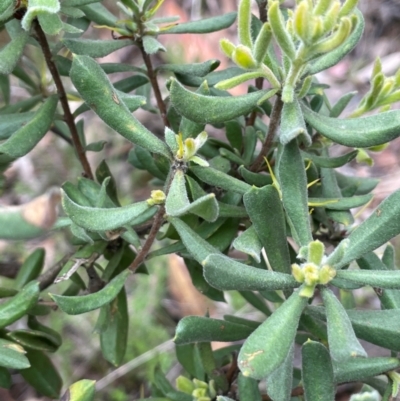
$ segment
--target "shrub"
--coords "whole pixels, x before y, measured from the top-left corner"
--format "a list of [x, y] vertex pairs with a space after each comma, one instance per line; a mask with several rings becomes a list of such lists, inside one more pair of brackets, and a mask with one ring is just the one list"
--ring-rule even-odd
[[[123, 0], [118, 4], [125, 16], [121, 19], [95, 0], [5, 0], [0, 7], [1, 30], [6, 30], [11, 40], [0, 52], [0, 84], [5, 101], [0, 109], [0, 168], [3, 173], [13, 161], [29, 153], [50, 129], [72, 145], [84, 176], [67, 182], [61, 187], [62, 217], [56, 215], [60, 192], [54, 189], [25, 204], [0, 209], [0, 238], [8, 240], [27, 240], [63, 229], [74, 252], [43, 273], [44, 249], [36, 249], [22, 264], [11, 288], [0, 288], [1, 298], [7, 298], [0, 306], [0, 386], [10, 387], [10, 370], [18, 370], [24, 379], [45, 396], [58, 399], [63, 382], [47, 353], [56, 351], [62, 341], [60, 334], [39, 322], [37, 316], [51, 312], [47, 304], [53, 302], [63, 314], [76, 315], [99, 309], [98, 327], [103, 357], [116, 367], [124, 360], [129, 319], [125, 288], [132, 273], [146, 272], [145, 260], [173, 253], [183, 256], [196, 286], [211, 300], [224, 301], [224, 291], [237, 290], [248, 303], [268, 316], [264, 323], [228, 315], [221, 319], [196, 316], [185, 316], [177, 325], [175, 339], [177, 357], [185, 372], [173, 387], [160, 372], [156, 373], [151, 400], [288, 400], [292, 399], [334, 401], [337, 384], [362, 381], [378, 391], [366, 390], [361, 399], [391, 399], [398, 393], [400, 276], [394, 262], [394, 250], [388, 241], [400, 233], [400, 191], [393, 192], [360, 224], [350, 210], [369, 204], [377, 179], [346, 176], [335, 170], [354, 160], [369, 160], [368, 151], [379, 151], [400, 134], [400, 111], [389, 109], [400, 97], [400, 73], [387, 78], [378, 59], [375, 63], [369, 90], [348, 118], [339, 118], [355, 94], [346, 93], [332, 106], [316, 74], [340, 62], [362, 37], [364, 22], [355, 0], [297, 0], [293, 9], [283, 8], [280, 0], [257, 0], [259, 16], [251, 14], [252, 0], [240, 0], [237, 12], [192, 22], [176, 23], [176, 17], [156, 17], [163, 0]], [[94, 172], [86, 156], [87, 150], [103, 152], [104, 142], [86, 143], [82, 113], [91, 109], [105, 124], [134, 145], [129, 157], [130, 163], [154, 177], [148, 199], [121, 206], [117, 185], [105, 159]], [[162, 34], [207, 33], [230, 27], [237, 18], [239, 44], [222, 39], [220, 49], [237, 66], [215, 71], [220, 61], [211, 60], [193, 64], [162, 64], [154, 69], [151, 55], [166, 50], [157, 38]], [[19, 61], [27, 46], [41, 50], [56, 88], [50, 91], [37, 84], [34, 66]], [[144, 68], [117, 63], [100, 63], [94, 60], [129, 46], [137, 46], [143, 56]], [[355, 310], [352, 290], [371, 285], [379, 297], [381, 310]], [[95, 381], [82, 380], [69, 387], [62, 400], [92, 400], [95, 396]], [[131, 113], [140, 108], [159, 115], [166, 130], [162, 137], [151, 132]], [[92, 23], [113, 33], [114, 40], [92, 40], [80, 38]], [[10, 78], [23, 84], [32, 96], [10, 105]], [[389, 350], [392, 357], [369, 357], [360, 342], [360, 338]], [[111, 83], [109, 73], [132, 72], [131, 78]], [[329, 154], [336, 143], [352, 149], [336, 158]], [[226, 91], [247, 83], [247, 94], [233, 97]], [[163, 98], [159, 77], [165, 73], [172, 74], [166, 82], [169, 95]], [[301, 347], [301, 368], [293, 368], [295, 346]], [[213, 352], [211, 341], [235, 343]], [[81, 104], [72, 114], [69, 100], [81, 99]], [[63, 281], [71, 283], [63, 293], [54, 284]], [[206, 134], [207, 125], [221, 136], [217, 139]], [[26, 316], [24, 330], [12, 324]], [[65, 89], [68, 76], [77, 92]], [[163, 240], [155, 251], [152, 247], [157, 236]], [[373, 252], [384, 245], [382, 259]], [[266, 390], [260, 393], [260, 380], [266, 380]], [[131, 93], [139, 87], [146, 96]], [[151, 105], [150, 87], [157, 105]]]

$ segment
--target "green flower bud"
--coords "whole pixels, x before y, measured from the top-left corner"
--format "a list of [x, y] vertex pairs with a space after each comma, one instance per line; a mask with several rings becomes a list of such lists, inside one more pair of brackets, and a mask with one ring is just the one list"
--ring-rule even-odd
[[234, 51], [235, 51], [236, 47], [234, 44], [227, 39], [221, 39], [220, 42], [220, 47], [223, 53], [228, 57], [232, 59]]
[[318, 240], [314, 241], [313, 241], [308, 244], [308, 256], [307, 261], [316, 265], [320, 265], [324, 256], [325, 251], [325, 247], [323, 243]]
[[232, 59], [239, 67], [246, 69], [253, 69], [258, 67], [258, 65], [255, 59], [254, 59], [250, 49], [247, 47], [242, 45], [238, 45], [240, 46], [237, 46], [233, 54]]
[[165, 201], [166, 197], [163, 191], [159, 190], [153, 190], [152, 192], [151, 190], [151, 195], [150, 199], [147, 200], [147, 203], [152, 206], [155, 205], [163, 204]]
[[336, 275], [336, 270], [330, 266], [328, 265], [323, 265], [319, 272], [319, 283], [323, 285], [325, 285], [329, 283]]
[[296, 281], [302, 283], [303, 283], [305, 278], [304, 273], [301, 267], [297, 264], [292, 264], [291, 266], [292, 270], [292, 274]]
[[179, 376], [176, 380], [176, 386], [177, 390], [181, 391], [188, 394], [192, 394], [192, 393], [195, 388], [195, 386], [193, 382], [189, 379], [183, 376]]

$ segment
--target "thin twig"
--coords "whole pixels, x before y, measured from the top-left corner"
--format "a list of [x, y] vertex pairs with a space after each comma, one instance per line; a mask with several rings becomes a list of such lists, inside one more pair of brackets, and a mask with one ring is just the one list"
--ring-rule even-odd
[[261, 166], [264, 162], [264, 157], [266, 157], [270, 150], [275, 136], [278, 130], [280, 123], [281, 114], [283, 106], [283, 103], [280, 96], [278, 96], [273, 107], [271, 114], [268, 132], [265, 141], [259, 154], [256, 159], [250, 167], [250, 171], [257, 172]]
[[72, 255], [72, 253], [68, 253], [70, 254], [65, 255], [62, 259], [49, 269], [37, 278], [37, 281], [39, 281], [39, 285], [40, 291], [42, 291], [47, 288], [54, 283], [54, 281], [62, 269], [65, 264], [70, 258]]
[[158, 82], [156, 73], [153, 67], [151, 59], [149, 55], [145, 51], [142, 41], [138, 41], [138, 46], [142, 54], [143, 59], [147, 69], [147, 74], [153, 89], [158, 107], [165, 127], [171, 127], [167, 117], [167, 111], [166, 106], [162, 97], [161, 91]]
[[149, 251], [164, 220], [165, 207], [162, 205], [156, 215], [152, 226], [148, 236], [141, 250], [137, 255], [134, 260], [129, 267], [130, 271], [135, 271], [139, 267], [146, 257]]
[[157, 355], [161, 353], [169, 351], [173, 349], [175, 345], [172, 339], [167, 341], [144, 353], [140, 355], [134, 359], [121, 366], [104, 377], [96, 382], [96, 391], [100, 391], [116, 380], [125, 375], [134, 369], [145, 363], [153, 358]]
[[80, 141], [80, 140], [73, 116], [70, 109], [66, 93], [58, 70], [52, 58], [52, 55], [46, 36], [37, 20], [35, 20], [33, 24], [37, 39], [40, 45], [48, 67], [54, 81], [64, 113], [64, 119], [71, 133], [72, 141], [80, 162], [87, 177], [93, 180], [93, 175], [90, 166], [86, 157], [85, 151]]

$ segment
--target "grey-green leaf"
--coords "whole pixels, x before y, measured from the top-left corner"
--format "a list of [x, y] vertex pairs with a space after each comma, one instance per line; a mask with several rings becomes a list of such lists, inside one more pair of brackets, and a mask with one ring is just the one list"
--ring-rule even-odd
[[305, 401], [335, 401], [335, 391], [333, 367], [329, 353], [325, 346], [320, 343], [309, 340], [302, 346], [302, 378], [304, 389]]
[[298, 291], [292, 294], [270, 317], [250, 335], [241, 348], [238, 358], [238, 366], [244, 375], [257, 379], [263, 379], [269, 375], [283, 363], [293, 343], [297, 331], [298, 323], [303, 310], [308, 303], [308, 299], [300, 296]]
[[128, 337], [129, 317], [126, 293], [123, 287], [112, 304], [103, 306], [103, 308], [110, 308], [109, 315], [105, 330], [100, 333], [100, 342], [102, 353], [105, 359], [115, 366], [120, 365], [125, 355]]
[[65, 296], [54, 294], [49, 294], [63, 312], [72, 315], [82, 314], [99, 308], [115, 299], [116, 297], [123, 287], [127, 277], [131, 274], [130, 270], [125, 270], [111, 280], [104, 288], [97, 292], [88, 295], [76, 296]]
[[120, 134], [132, 142], [152, 152], [162, 154], [169, 158], [170, 153], [166, 144], [159, 139], [142, 125], [137, 119], [133, 117], [123, 102], [116, 93], [114, 88], [105, 73], [101, 68], [94, 60], [87, 56], [75, 56], [72, 65], [70, 75], [73, 83], [83, 98], [87, 103], [99, 116], [103, 121]]
[[343, 362], [351, 359], [355, 357], [367, 357], [367, 354], [359, 342], [354, 332], [350, 319], [342, 305], [329, 288], [322, 288], [321, 291], [322, 296], [326, 310], [327, 317], [328, 335], [329, 348], [332, 359], [336, 362]]
[[307, 182], [304, 164], [297, 142], [293, 140], [281, 148], [276, 173], [280, 186], [282, 194], [282, 201], [286, 214], [293, 238], [301, 246], [306, 246], [313, 240], [312, 236], [309, 218], [308, 205]]
[[288, 274], [261, 269], [246, 265], [229, 258], [225, 255], [211, 254], [203, 261], [204, 269], [204, 276], [208, 283], [214, 287], [221, 290], [239, 290], [244, 291], [269, 290], [288, 289], [298, 287], [299, 283], [292, 276]]
[[91, 231], [98, 231], [113, 230], [121, 227], [131, 222], [145, 212], [150, 208], [157, 209], [157, 206], [151, 206], [145, 201], [140, 202], [117, 208], [101, 208], [81, 206], [76, 203], [69, 198], [65, 191], [62, 191], [62, 204], [66, 213], [74, 223], [81, 227]]
[[248, 184], [211, 167], [193, 166], [189, 168], [200, 180], [210, 185], [218, 187], [223, 189], [227, 191], [231, 191], [243, 194], [250, 190], [251, 186]]
[[337, 143], [351, 147], [358, 147], [363, 148], [387, 143], [400, 136], [400, 130], [398, 129], [400, 122], [400, 110], [393, 110], [370, 116], [364, 117], [344, 119], [340, 119], [324, 116], [313, 111], [305, 105], [302, 108], [305, 120], [317, 131], [322, 135]]
[[180, 320], [176, 329], [176, 332], [174, 340], [177, 345], [198, 342], [221, 341], [224, 342], [237, 341], [248, 337], [254, 329], [247, 326], [222, 320], [196, 316], [187, 316]]
[[24, 369], [29, 368], [30, 364], [27, 358], [24, 354], [26, 353], [23, 348], [13, 342], [2, 339], [0, 339], [0, 366], [7, 368], [14, 369]]
[[259, 263], [261, 262], [260, 253], [261, 255], [262, 245], [259, 239], [256, 231], [253, 224], [236, 238], [232, 245], [235, 249], [251, 256]]
[[284, 103], [282, 110], [281, 122], [280, 129], [279, 140], [284, 146], [294, 139], [299, 137], [299, 141], [302, 141], [306, 147], [311, 146], [311, 139], [308, 133], [301, 108], [298, 99], [295, 97], [292, 102], [288, 103]]
[[79, 55], [83, 55], [92, 57], [97, 58], [104, 57], [113, 52], [120, 49], [134, 44], [131, 39], [118, 40], [102, 40], [80, 39], [63, 39], [62, 43], [73, 53]]
[[0, 74], [6, 75], [11, 74], [22, 54], [29, 37], [28, 32], [23, 31], [15, 37], [4, 47], [0, 51]]
[[33, 118], [25, 125], [17, 131], [6, 141], [0, 145], [0, 154], [3, 153], [7, 157], [9, 161], [14, 160], [25, 155], [32, 150], [48, 131], [51, 126], [58, 101], [58, 95], [54, 95], [49, 97], [46, 101], [38, 110]]
[[248, 114], [257, 106], [257, 102], [262, 98], [267, 91], [258, 91], [244, 95], [232, 97], [205, 96], [198, 93], [189, 91], [182, 86], [176, 79], [172, 79], [170, 90], [171, 102], [176, 110], [185, 117], [197, 123], [212, 123], [222, 123], [240, 116]]
[[275, 187], [269, 185], [259, 189], [254, 187], [244, 195], [243, 200], [247, 211], [262, 245], [265, 249], [270, 264], [273, 270], [284, 273], [291, 273], [289, 249], [287, 244], [286, 225], [284, 213], [279, 195]]
[[227, 28], [232, 25], [236, 18], [237, 12], [232, 12], [220, 16], [183, 23], [177, 24], [169, 28], [164, 29], [160, 31], [160, 34], [165, 34], [196, 33], [203, 34], [218, 31]]
[[367, 253], [376, 249], [400, 233], [400, 189], [393, 193], [380, 204], [371, 215], [350, 234], [348, 238], [349, 244], [345, 251], [342, 259], [334, 265], [335, 268], [340, 269], [352, 261], [361, 257]]

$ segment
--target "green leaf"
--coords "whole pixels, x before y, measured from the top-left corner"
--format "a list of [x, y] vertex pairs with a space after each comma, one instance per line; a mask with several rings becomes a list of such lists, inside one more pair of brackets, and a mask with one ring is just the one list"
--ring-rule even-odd
[[234, 323], [223, 320], [197, 316], [187, 316], [180, 320], [176, 329], [174, 341], [178, 345], [196, 342], [204, 342], [215, 341], [228, 342], [241, 340], [248, 337], [248, 335], [254, 330], [247, 326]]
[[279, 8], [280, 2], [278, 1], [271, 1], [268, 6], [268, 20], [270, 23], [273, 34], [281, 49], [286, 56], [291, 60], [295, 60], [295, 46], [291, 37], [287, 29], [286, 28], [284, 19], [282, 14]]
[[58, 398], [62, 385], [62, 379], [51, 361], [44, 352], [31, 350], [27, 352], [27, 356], [31, 365], [28, 369], [21, 370], [20, 373], [27, 382], [40, 393], [45, 396], [51, 398]]
[[30, 365], [28, 359], [25, 355], [25, 350], [21, 346], [16, 344], [13, 342], [2, 339], [0, 339], [0, 366], [11, 369], [27, 369]]
[[[381, 261], [375, 253], [371, 252], [356, 260], [361, 269], [370, 270], [370, 271], [375, 270], [381, 271], [385, 274], [390, 271], [396, 275], [397, 271], [392, 258], [392, 263], [387, 265], [383, 263], [385, 260], [385, 255], [387, 258], [387, 250], [394, 248], [389, 244], [388, 244]], [[400, 291], [396, 290], [392, 290], [384, 289], [379, 295], [379, 300], [381, 304], [381, 309], [400, 309]], [[379, 287], [374, 284], [373, 287]]]
[[26, 314], [37, 302], [39, 297], [39, 286], [38, 282], [30, 282], [21, 289], [18, 294], [8, 300], [0, 305], [0, 328], [3, 328], [7, 326], [16, 321]]
[[119, 366], [123, 359], [126, 351], [128, 336], [129, 318], [126, 294], [125, 290], [123, 287], [113, 302], [109, 305], [102, 306], [101, 314], [105, 308], [109, 308], [109, 318], [105, 330], [100, 333], [100, 342], [102, 353], [105, 359], [115, 366]]
[[373, 198], [373, 194], [364, 195], [342, 198], [343, 197], [333, 198], [308, 198], [308, 205], [312, 207], [322, 207], [327, 209], [334, 210], [342, 211], [347, 210], [365, 205]]
[[68, 196], [66, 192], [62, 190], [63, 197], [61, 202], [66, 213], [71, 219], [77, 225], [91, 231], [98, 231], [113, 230], [130, 223], [150, 208], [157, 209], [157, 206], [151, 206], [145, 201], [117, 208], [100, 208], [81, 206], [71, 200]]
[[171, 27], [167, 27], [161, 30], [159, 34], [169, 34], [192, 33], [197, 33], [201, 34], [213, 32], [221, 30], [227, 28], [232, 25], [236, 18], [237, 12], [232, 12], [220, 16], [183, 23], [177, 24]]
[[[49, 97], [46, 101], [38, 110], [33, 118], [25, 125], [17, 131], [6, 141], [0, 144], [0, 154], [1, 159], [6, 158], [7, 161], [11, 161], [23, 156], [30, 152], [49, 130], [51, 126], [58, 101], [58, 95], [54, 95]], [[29, 137], [29, 141], [25, 139]]]
[[263, 247], [257, 235], [254, 225], [252, 225], [236, 238], [232, 245], [235, 249], [251, 256], [259, 263], [261, 262], [260, 254]]
[[50, 335], [41, 331], [31, 330], [16, 330], [11, 332], [7, 333], [7, 335], [11, 340], [25, 348], [47, 352], [56, 352], [60, 345], [57, 340]]
[[8, 369], [3, 367], [0, 367], [0, 388], [7, 389], [9, 389], [10, 388], [12, 384], [12, 380], [11, 375]]
[[337, 182], [341, 190], [343, 196], [363, 195], [369, 193], [377, 186], [380, 181], [379, 179], [374, 178], [358, 177], [354, 177], [346, 176], [335, 171]]
[[0, 5], [0, 21], [5, 21], [9, 18], [14, 14], [14, 9], [15, 7], [14, 0], [4, 0]]
[[155, 71], [167, 71], [172, 72], [176, 74], [181, 74], [194, 76], [199, 77], [203, 77], [216, 69], [220, 64], [220, 60], [212, 59], [202, 63], [184, 64], [163, 64], [157, 67]]
[[188, 213], [192, 213], [208, 221], [215, 221], [218, 216], [218, 204], [213, 193], [205, 195], [195, 200], [194, 202], [190, 203], [186, 192], [185, 175], [180, 169], [175, 174], [165, 203], [166, 213], [171, 216], [178, 217]]
[[89, 4], [84, 6], [80, 6], [80, 9], [85, 13], [87, 18], [92, 21], [99, 25], [102, 25], [112, 27], [116, 26], [118, 18], [111, 13], [106, 7], [99, 3], [94, 4]]
[[24, 30], [29, 31], [33, 20], [37, 17], [41, 15], [48, 14], [56, 14], [60, 9], [60, 4], [59, 0], [29, 0], [27, 9], [22, 20], [21, 25]]
[[29, 37], [28, 33], [23, 31], [15, 37], [4, 47], [0, 51], [0, 74], [6, 75], [11, 74], [19, 60], [22, 55], [24, 49]]
[[279, 139], [282, 144], [286, 145], [295, 138], [299, 137], [299, 142], [303, 142], [306, 147], [311, 146], [311, 139], [308, 133], [305, 123], [302, 111], [298, 100], [295, 97], [292, 102], [288, 103], [284, 103], [282, 110]]
[[219, 302], [226, 302], [224, 296], [223, 292], [216, 289], [209, 285], [205, 279], [203, 275], [203, 269], [202, 265], [195, 261], [191, 259], [185, 258], [184, 261], [192, 280], [192, 282], [195, 287], [200, 293], [213, 300]]
[[173, 217], [169, 217], [168, 219], [172, 224], [175, 228], [180, 236], [183, 243], [188, 251], [197, 262], [201, 264], [206, 258], [210, 254], [214, 253], [218, 253], [218, 249], [211, 245], [193, 230], [185, 223], [181, 219]]
[[334, 382], [334, 374], [331, 359], [328, 350], [320, 343], [309, 340], [302, 346], [302, 378], [306, 401], [334, 401], [336, 392]]
[[360, 284], [364, 286], [367, 285], [374, 287], [386, 289], [400, 289], [400, 270], [396, 271], [386, 270], [338, 270], [335, 278], [351, 281]]
[[130, 141], [152, 152], [162, 154], [169, 158], [170, 154], [167, 145], [144, 127], [137, 119], [132, 116], [127, 108], [119, 98], [107, 76], [98, 64], [92, 58], [85, 56], [75, 56], [73, 60], [70, 76], [72, 81], [80, 94], [87, 103], [105, 123]]
[[294, 343], [291, 347], [285, 360], [279, 367], [268, 376], [267, 381], [267, 392], [271, 399], [275, 401], [286, 401], [290, 400], [293, 380], [293, 371], [294, 349]]
[[335, 142], [346, 146], [364, 148], [387, 143], [400, 136], [398, 128], [400, 121], [400, 111], [396, 110], [385, 112], [375, 115], [365, 117], [342, 119], [333, 118], [321, 115], [316, 113], [304, 105], [302, 108], [305, 119], [310, 125], [322, 135], [330, 139]]
[[345, 251], [342, 259], [333, 266], [337, 269], [341, 269], [352, 261], [361, 257], [371, 251], [376, 249], [400, 233], [400, 190], [393, 193], [380, 204], [371, 215], [350, 234], [348, 238], [349, 244]]
[[374, 358], [355, 358], [345, 362], [346, 363], [335, 363], [333, 364], [335, 376], [335, 382], [340, 383], [358, 381], [363, 381], [367, 378], [377, 376], [389, 371], [397, 369], [400, 367], [400, 360], [396, 358], [384, 357], [376, 357]]
[[113, 52], [122, 48], [133, 45], [133, 41], [129, 39], [119, 40], [101, 40], [79, 39], [63, 39], [62, 42], [72, 53], [79, 55], [83, 55], [92, 57], [97, 58], [104, 57]]
[[45, 33], [49, 35], [57, 35], [63, 29], [64, 25], [60, 18], [57, 14], [51, 14], [45, 13], [39, 15], [38, 18], [39, 23]]
[[305, 73], [308, 75], [313, 75], [317, 73], [327, 69], [337, 64], [341, 60], [349, 53], [352, 51], [361, 38], [364, 31], [365, 22], [362, 13], [356, 9], [355, 14], [357, 20], [352, 32], [346, 40], [339, 46], [335, 49], [327, 53], [320, 57], [307, 68]]
[[38, 248], [28, 256], [28, 257], [21, 266], [15, 279], [15, 288], [20, 289], [29, 282], [37, 278], [41, 272], [44, 266], [45, 250], [42, 248]]
[[153, 54], [157, 53], [159, 51], [166, 51], [165, 47], [156, 39], [152, 36], [146, 35], [142, 37], [143, 46], [146, 53], [150, 55]]
[[262, 400], [259, 388], [258, 387], [258, 382], [250, 377], [246, 377], [241, 373], [240, 372], [237, 380], [238, 384], [238, 389], [240, 398], [243, 400], [261, 401]]
[[259, 187], [264, 187], [264, 186], [272, 184], [272, 181], [271, 176], [259, 173], [255, 173], [248, 170], [243, 166], [240, 166], [238, 170], [241, 175], [248, 184], [253, 185]]
[[329, 114], [329, 117], [336, 118], [341, 114], [353, 98], [357, 93], [357, 91], [353, 91], [346, 94], [342, 96], [332, 108]]
[[335, 157], [330, 157], [318, 156], [310, 153], [302, 152], [302, 155], [305, 160], [311, 160], [316, 166], [326, 168], [336, 168], [341, 167], [353, 160], [357, 156], [358, 152], [357, 150], [350, 152], [341, 156]]
[[359, 342], [355, 334], [349, 317], [346, 311], [333, 293], [327, 288], [322, 288], [321, 293], [326, 310], [327, 317], [328, 335], [329, 349], [332, 359], [336, 362], [342, 362], [347, 361], [355, 357], [367, 357], [367, 354]]
[[250, 335], [241, 348], [238, 358], [238, 366], [244, 375], [257, 379], [263, 379], [268, 376], [283, 363], [293, 343], [297, 330], [298, 322], [303, 310], [308, 303], [308, 299], [299, 295], [299, 292], [294, 292], [269, 318]]
[[282, 194], [282, 201], [291, 231], [291, 235], [298, 245], [303, 246], [307, 246], [312, 240], [312, 236], [309, 218], [307, 188], [307, 181], [304, 164], [298, 145], [295, 139], [286, 145], [281, 147], [276, 173]]
[[43, 325], [37, 321], [35, 316], [29, 315], [28, 318], [28, 326], [30, 329], [42, 332], [50, 336], [51, 337], [54, 344], [59, 347], [62, 343], [62, 339], [60, 334], [54, 330], [48, 327]]
[[258, 105], [258, 101], [269, 91], [258, 91], [248, 94], [234, 97], [230, 96], [225, 96], [221, 97], [217, 96], [207, 96], [194, 92], [189, 91], [182, 86], [176, 79], [171, 78], [170, 94], [172, 104], [177, 111], [185, 117], [197, 123], [209, 124], [221, 123], [249, 113]]
[[90, 380], [85, 379], [74, 383], [70, 386], [61, 398], [60, 401], [93, 401], [95, 394], [95, 380]]
[[291, 274], [291, 265], [289, 251], [287, 243], [286, 225], [284, 213], [278, 191], [271, 185], [259, 189], [254, 187], [243, 196], [244, 204], [262, 245], [265, 249], [270, 264], [273, 270], [284, 273]]
[[104, 288], [97, 292], [88, 295], [76, 296], [65, 296], [54, 294], [49, 294], [63, 312], [72, 315], [82, 314], [99, 308], [111, 302], [116, 297], [123, 287], [127, 277], [131, 274], [130, 270], [125, 270], [111, 280]]
[[211, 254], [203, 261], [204, 269], [204, 274], [205, 278], [210, 285], [221, 290], [238, 290], [247, 291], [270, 290], [286, 289], [298, 287], [299, 283], [294, 279], [292, 275], [256, 268], [233, 260], [224, 255]]
[[190, 169], [200, 180], [210, 185], [218, 187], [223, 189], [227, 191], [232, 191], [241, 194], [245, 193], [252, 188], [250, 185], [211, 167], [195, 166], [191, 166]]

